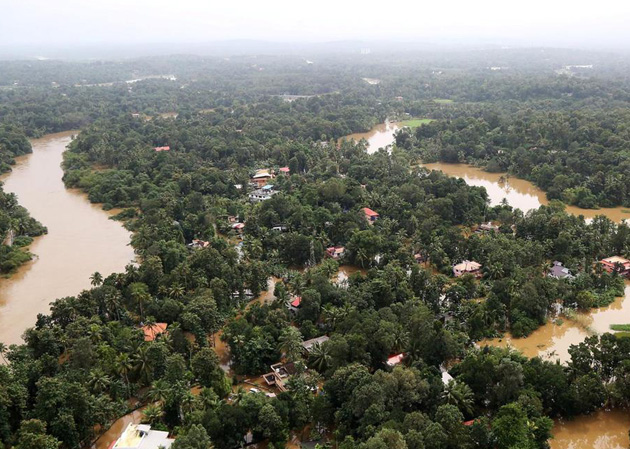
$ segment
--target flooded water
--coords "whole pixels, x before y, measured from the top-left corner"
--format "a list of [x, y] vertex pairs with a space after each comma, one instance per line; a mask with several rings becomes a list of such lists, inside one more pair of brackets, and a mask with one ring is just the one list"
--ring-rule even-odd
[[[499, 205], [504, 198], [512, 206], [525, 212], [549, 204], [545, 192], [528, 181], [500, 173], [490, 173], [476, 167], [466, 164], [430, 163], [421, 165], [430, 170], [438, 170], [450, 176], [462, 178], [468, 185], [485, 187], [492, 205]], [[567, 212], [576, 215], [582, 215], [588, 219], [593, 218], [598, 215], [604, 215], [618, 223], [623, 219], [630, 219], [630, 209], [621, 207], [614, 208], [588, 209], [583, 209], [573, 206], [566, 206]]]
[[362, 139], [366, 139], [368, 143], [368, 153], [375, 153], [379, 148], [383, 148], [394, 143], [394, 132], [400, 128], [400, 125], [395, 122], [385, 122], [385, 123], [377, 125], [369, 131], [364, 133], [357, 133], [351, 134], [343, 138], [350, 140], [352, 139], [358, 142]]
[[609, 306], [578, 314], [572, 319], [561, 317], [562, 323], [560, 324], [550, 321], [525, 338], [511, 338], [508, 333], [503, 339], [492, 339], [481, 341], [480, 345], [485, 345], [505, 347], [509, 345], [522, 352], [529, 357], [539, 356], [551, 360], [558, 359], [562, 362], [566, 362], [570, 359], [568, 351], [570, 345], [579, 343], [589, 336], [595, 334], [600, 334], [610, 331], [610, 324], [626, 324], [630, 315], [630, 281], [627, 281], [623, 297], [618, 298]]
[[139, 424], [142, 419], [143, 407], [116, 420], [108, 430], [99, 437], [91, 447], [91, 449], [107, 449], [118, 439], [129, 424]]
[[578, 417], [570, 421], [557, 420], [552, 431], [554, 438], [549, 441], [551, 449], [627, 449], [630, 444], [630, 440], [628, 436], [628, 429], [630, 429], [630, 413], [626, 410], [614, 410], [608, 411], [600, 410], [589, 415]]
[[8, 279], [0, 279], [0, 341], [7, 344], [20, 343], [22, 332], [35, 324], [37, 314], [49, 312], [49, 303], [58, 298], [77, 294], [82, 290], [90, 287], [89, 276], [96, 271], [106, 276], [114, 272], [121, 272], [134, 258], [133, 249], [129, 246], [130, 234], [120, 223], [109, 219], [113, 212], [104, 212], [99, 205], [90, 204], [86, 196], [78, 191], [65, 189], [62, 179], [62, 154], [71, 139], [72, 132], [65, 132], [46, 136], [32, 141], [33, 153], [19, 158], [12, 172], [0, 178], [4, 183], [4, 190], [17, 194], [20, 204], [27, 208], [31, 215], [48, 227], [48, 234], [35, 239], [30, 249], [36, 258], [24, 265]]

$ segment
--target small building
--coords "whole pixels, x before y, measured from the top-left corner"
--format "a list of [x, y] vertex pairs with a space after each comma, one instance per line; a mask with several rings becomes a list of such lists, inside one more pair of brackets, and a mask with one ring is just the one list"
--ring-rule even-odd
[[325, 335], [319, 337], [308, 340], [302, 342], [302, 345], [307, 353], [310, 353], [313, 348], [313, 347], [318, 346], [324, 343], [329, 340], [329, 337]]
[[262, 188], [253, 191], [249, 193], [249, 200], [253, 203], [265, 201], [272, 198], [277, 192], [274, 190], [272, 185], [267, 185]]
[[498, 232], [499, 230], [499, 226], [494, 224], [493, 225], [491, 221], [486, 223], [482, 223], [475, 229], [475, 233], [480, 234], [485, 234], [489, 233]]
[[285, 383], [288, 379], [292, 375], [296, 374], [297, 370], [294, 363], [290, 362], [291, 363], [277, 363], [271, 366], [271, 372], [266, 374], [262, 376], [266, 383], [270, 386], [274, 386], [282, 392], [286, 391]]
[[228, 223], [233, 224], [238, 222], [238, 217], [236, 216], [229, 215], [227, 218]]
[[464, 260], [464, 261], [460, 263], [453, 266], [453, 272], [455, 277], [459, 277], [465, 274], [470, 274], [478, 278], [482, 277], [481, 269], [482, 265], [477, 262], [473, 261]]
[[301, 296], [296, 296], [292, 298], [287, 302], [287, 306], [290, 312], [296, 315], [298, 311], [301, 306]]
[[335, 260], [338, 260], [344, 256], [345, 252], [345, 247], [341, 246], [337, 246], [333, 247], [330, 247], [326, 249], [326, 253], [328, 257], [330, 257]]
[[144, 334], [144, 341], [152, 341], [156, 340], [159, 336], [167, 333], [167, 329], [168, 325], [167, 323], [153, 323], [155, 324], [146, 325], [141, 328]]
[[191, 243], [187, 246], [190, 248], [195, 249], [202, 249], [210, 246], [210, 242], [201, 240], [199, 239], [193, 239]]
[[605, 271], [611, 273], [615, 272], [623, 276], [630, 276], [630, 260], [627, 259], [620, 256], [613, 256], [600, 261]]
[[400, 353], [398, 354], [392, 355], [387, 359], [386, 364], [391, 367], [393, 367], [401, 363], [405, 356], [405, 354], [404, 353]]
[[365, 217], [369, 223], [373, 223], [378, 220], [379, 216], [379, 214], [373, 210], [369, 208], [366, 207], [361, 209], [365, 216]]
[[238, 222], [231, 225], [231, 228], [237, 232], [240, 233], [244, 230], [245, 224], [240, 222]]
[[290, 174], [290, 171], [289, 167], [282, 167], [278, 169], [278, 172], [279, 174], [288, 175]]
[[250, 182], [254, 185], [255, 185], [259, 188], [261, 188], [267, 184], [267, 182], [274, 178], [275, 176], [267, 170], [260, 170], [251, 178]]
[[170, 146], [157, 146], [159, 147], [154, 147], [154, 151], [157, 152], [171, 151], [170, 150]]
[[111, 449], [168, 449], [175, 440], [168, 438], [168, 432], [152, 430], [150, 425], [142, 424], [136, 424], [130, 423], [126, 428], [119, 438], [111, 447]]
[[562, 263], [558, 261], [554, 261], [552, 266], [547, 273], [548, 277], [551, 277], [557, 279], [573, 279], [574, 277], [568, 268], [564, 267]]

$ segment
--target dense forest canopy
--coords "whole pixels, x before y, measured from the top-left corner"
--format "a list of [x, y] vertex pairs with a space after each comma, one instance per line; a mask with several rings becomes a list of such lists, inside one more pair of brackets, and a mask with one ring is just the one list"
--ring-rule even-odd
[[[630, 256], [630, 226], [600, 216], [589, 222], [566, 213], [563, 202], [588, 207], [630, 204], [627, 113], [630, 87], [624, 75], [630, 61], [616, 56], [564, 51], [519, 50], [361, 58], [330, 56], [308, 64], [300, 57], [178, 58], [98, 63], [18, 62], [0, 63], [0, 147], [6, 168], [15, 156], [30, 150], [26, 136], [82, 128], [64, 158], [65, 184], [86, 191], [90, 201], [125, 210], [117, 216], [133, 233], [132, 244], [143, 262], [106, 278], [95, 272], [90, 289], [59, 300], [24, 333], [25, 344], [1, 349], [8, 363], [0, 366], [0, 447], [83, 448], [133, 404], [144, 404], [143, 420], [178, 437], [174, 447], [235, 448], [248, 439], [284, 448], [291, 432], [309, 431], [313, 439], [345, 449], [547, 448], [553, 418], [589, 413], [604, 405], [629, 405], [630, 339], [621, 334], [594, 336], [571, 348], [568, 365], [523, 356], [510, 350], [474, 347], [476, 341], [508, 332], [523, 337], [543, 325], [558, 308], [571, 312], [607, 305], [624, 292], [621, 275], [604, 271], [597, 261], [611, 255]], [[548, 192], [551, 204], [526, 213], [506, 204], [490, 207], [486, 190], [417, 165], [418, 159], [473, 163], [533, 180]], [[367, 154], [365, 142], [338, 140], [349, 133], [367, 130], [381, 121], [408, 117], [431, 118], [431, 123], [398, 132], [395, 147]], [[246, 392], [244, 380], [264, 374], [278, 361], [291, 366], [292, 375], [276, 396]], [[32, 236], [44, 230], [26, 216], [12, 195], [0, 196], [0, 236], [13, 226]], [[260, 169], [268, 172], [274, 194], [264, 201], [252, 201], [250, 182]], [[545, 276], [553, 261], [560, 261], [576, 275], [570, 280]], [[482, 265], [474, 275], [453, 276], [453, 266], [468, 259]], [[157, 339], [146, 339], [141, 327], [166, 323], [169, 331]], [[274, 286], [270, 301], [249, 301], [268, 288], [270, 278]], [[357, 269], [346, 281], [338, 281], [339, 264]], [[305, 353], [301, 343], [319, 336], [328, 338]], [[489, 233], [472, 232], [488, 220], [500, 225]], [[325, 255], [330, 247], [345, 248], [338, 261]], [[366, 219], [365, 207], [379, 213], [374, 223]], [[222, 358], [221, 347], [228, 347], [229, 367]]]

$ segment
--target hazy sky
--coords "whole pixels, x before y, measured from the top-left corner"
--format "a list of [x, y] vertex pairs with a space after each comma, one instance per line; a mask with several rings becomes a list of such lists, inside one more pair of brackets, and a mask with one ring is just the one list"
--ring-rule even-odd
[[477, 38], [499, 42], [503, 39], [522, 43], [578, 46], [591, 45], [613, 45], [617, 47], [630, 47], [630, 0], [414, 0], [378, 1], [314, 0], [5, 0], [0, 0], [0, 46], [28, 44], [40, 45], [114, 43], [199, 42], [236, 39], [256, 39], [282, 41], [327, 41], [349, 39], [396, 39], [434, 41], [445, 39], [463, 40]]

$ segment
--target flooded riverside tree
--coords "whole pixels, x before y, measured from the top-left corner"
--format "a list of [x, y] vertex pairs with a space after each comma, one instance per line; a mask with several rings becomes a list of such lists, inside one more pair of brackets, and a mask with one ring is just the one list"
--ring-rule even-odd
[[[497, 336], [525, 337], [551, 326], [571, 328], [581, 315], [614, 312], [625, 289], [622, 257], [630, 257], [630, 228], [615, 216], [582, 217], [559, 201], [591, 179], [582, 166], [572, 184], [547, 200], [541, 190], [508, 196], [525, 186], [503, 173], [487, 185], [422, 166], [435, 151], [448, 161], [473, 163], [491, 142], [520, 164], [514, 129], [529, 108], [553, 111], [560, 123], [573, 108], [592, 118], [602, 91], [616, 95], [616, 107], [625, 107], [628, 86], [619, 65], [602, 66], [595, 79], [557, 77], [546, 58], [562, 65], [568, 54], [562, 50], [535, 56], [521, 49], [504, 55], [517, 70], [510, 77], [483, 69], [492, 52], [471, 60], [436, 54], [408, 57], [385, 56], [366, 62], [357, 57], [324, 56], [316, 66], [294, 57], [160, 58], [160, 73], [146, 59], [96, 65], [67, 61], [24, 75], [22, 91], [0, 89], [0, 119], [20, 130], [11, 139], [81, 126], [81, 132], [33, 139], [34, 155], [19, 160], [5, 180], [24, 206], [50, 230], [30, 248], [40, 259], [1, 283], [3, 336], [5, 364], [0, 365], [0, 443], [6, 447], [21, 447], [35, 440], [63, 448], [110, 447], [129, 423], [144, 422], [175, 437], [174, 447], [235, 448], [249, 442], [284, 448], [288, 441], [310, 440], [347, 449], [406, 448], [547, 448], [556, 422], [561, 436], [570, 418], [609, 416], [602, 408], [626, 408], [630, 399], [626, 382], [630, 340], [624, 332], [611, 333], [597, 321], [566, 348], [563, 364], [504, 348], [477, 347], [477, 342]], [[564, 174], [585, 151], [587, 159], [604, 171], [611, 156], [605, 149], [595, 157], [590, 146], [602, 145], [604, 130], [567, 133], [571, 165], [545, 149], [544, 156]], [[621, 148], [624, 137], [620, 123], [599, 118], [591, 126], [610, 129], [611, 148]], [[367, 131], [386, 121], [380, 143], [342, 137]], [[18, 62], [0, 65], [0, 80], [11, 80], [25, 68]], [[549, 128], [533, 120], [527, 123], [558, 145]], [[607, 271], [599, 261], [617, 255], [621, 265]], [[600, 205], [621, 206], [625, 200], [606, 203], [610, 190], [605, 183]], [[454, 68], [444, 78], [426, 63]], [[552, 267], [566, 268], [571, 277], [550, 276]], [[627, 325], [621, 314], [607, 324]], [[22, 105], [45, 104], [35, 113]], [[544, 143], [528, 128], [530, 142]], [[564, 97], [556, 92], [579, 91], [580, 95]], [[375, 149], [392, 141], [388, 152]]]

